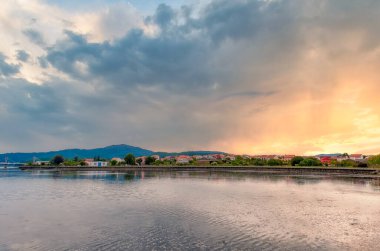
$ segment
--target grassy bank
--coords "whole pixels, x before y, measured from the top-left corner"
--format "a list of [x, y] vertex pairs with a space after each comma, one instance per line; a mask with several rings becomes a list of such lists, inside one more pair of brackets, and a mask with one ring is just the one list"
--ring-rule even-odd
[[24, 166], [19, 168], [22, 170], [40, 170], [63, 171], [130, 171], [143, 170], [147, 171], [152, 170], [186, 171], [202, 171], [206, 170], [211, 171], [247, 171], [258, 172], [300, 174], [357, 174], [376, 175], [380, 175], [380, 169], [376, 168], [363, 168], [341, 167], [313, 167], [275, 166], [277, 167], [269, 166], [140, 166], [142, 167], [134, 166], [118, 166], [96, 167], [50, 166]]

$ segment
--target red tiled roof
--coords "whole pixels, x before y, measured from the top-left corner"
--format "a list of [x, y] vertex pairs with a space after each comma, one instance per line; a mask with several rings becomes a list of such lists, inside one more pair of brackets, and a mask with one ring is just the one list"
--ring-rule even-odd
[[350, 157], [361, 157], [363, 155], [361, 154], [351, 154]]

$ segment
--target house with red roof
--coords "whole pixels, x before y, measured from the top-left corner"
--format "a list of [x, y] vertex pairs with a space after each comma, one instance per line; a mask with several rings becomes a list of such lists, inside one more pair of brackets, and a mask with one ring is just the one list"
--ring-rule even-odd
[[326, 165], [324, 164], [330, 165], [332, 160], [333, 160], [333, 158], [329, 156], [323, 156], [325, 157], [321, 157], [319, 158], [322, 163], [322, 164]]
[[181, 155], [176, 158], [176, 163], [179, 164], [189, 164], [190, 160], [191, 160], [193, 159], [189, 156], [185, 155]]
[[350, 157], [349, 158], [352, 160], [358, 161], [361, 160], [362, 160], [366, 157], [362, 154], [352, 154], [348, 156]]

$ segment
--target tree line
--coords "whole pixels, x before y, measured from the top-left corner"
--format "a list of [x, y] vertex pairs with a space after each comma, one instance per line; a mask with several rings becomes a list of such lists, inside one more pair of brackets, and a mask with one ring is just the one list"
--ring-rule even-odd
[[[226, 158], [222, 160], [210, 160], [210, 165], [242, 166], [322, 166], [324, 165], [319, 159], [312, 157], [295, 156], [289, 161], [281, 159], [250, 158], [241, 156], [235, 156], [235, 159]], [[55, 155], [50, 161], [50, 165], [79, 166], [85, 166], [86, 164], [83, 159], [76, 157], [72, 159], [66, 159], [60, 155]], [[110, 166], [125, 165], [141, 165], [144, 159], [140, 158], [137, 158], [132, 154], [127, 154], [121, 163], [115, 160], [110, 161]], [[152, 155], [145, 158], [144, 165], [158, 165], [156, 166], [165, 165], [176, 165], [176, 159], [157, 160]], [[332, 159], [330, 165], [330, 166], [343, 167], [365, 167], [360, 163], [350, 159], [339, 161]], [[368, 165], [375, 166], [380, 166], [380, 155], [375, 155], [368, 158]], [[93, 161], [107, 161], [99, 156], [95, 156]], [[190, 165], [197, 165], [197, 160], [192, 158], [189, 162]]]

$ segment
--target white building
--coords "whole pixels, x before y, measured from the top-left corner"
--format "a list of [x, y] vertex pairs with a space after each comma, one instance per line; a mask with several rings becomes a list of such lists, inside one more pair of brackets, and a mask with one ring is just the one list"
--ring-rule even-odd
[[36, 161], [34, 162], [33, 163], [33, 164], [38, 165], [46, 165], [50, 164], [50, 161]]
[[364, 159], [364, 155], [362, 154], [352, 154], [348, 157], [352, 160], [359, 161], [359, 160], [363, 160]]
[[228, 159], [232, 161], [233, 161], [237, 158], [235, 156], [229, 155], [225, 157], [227, 158], [225, 159]]
[[88, 161], [90, 162], [86, 162], [88, 166], [93, 167], [104, 167], [108, 166], [108, 162], [102, 161]]
[[177, 164], [189, 164], [189, 159], [185, 158], [178, 158], [176, 161]]
[[185, 155], [180, 155], [182, 156], [178, 156], [176, 159], [176, 163], [179, 164], [189, 164], [190, 160], [191, 160], [193, 159], [189, 156]]

